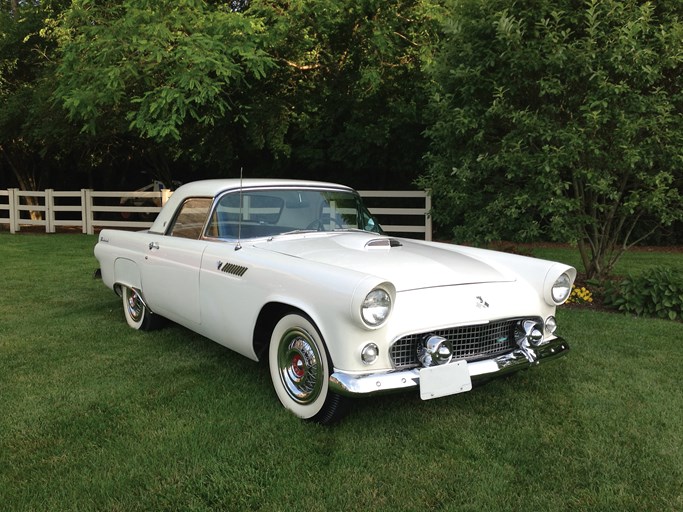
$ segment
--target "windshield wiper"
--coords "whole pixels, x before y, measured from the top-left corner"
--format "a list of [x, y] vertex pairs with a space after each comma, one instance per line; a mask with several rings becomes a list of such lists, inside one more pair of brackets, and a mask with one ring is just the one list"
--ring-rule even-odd
[[277, 236], [285, 235], [298, 234], [307, 233], [311, 233], [320, 232], [316, 229], [297, 229], [295, 230], [288, 231], [281, 233], [280, 232]]

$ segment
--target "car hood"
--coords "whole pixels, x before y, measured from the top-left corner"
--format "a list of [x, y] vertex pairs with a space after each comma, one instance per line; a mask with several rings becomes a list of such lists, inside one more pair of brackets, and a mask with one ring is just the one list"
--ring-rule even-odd
[[457, 246], [444, 246], [365, 233], [345, 232], [332, 234], [326, 233], [313, 233], [282, 236], [254, 244], [258, 248], [303, 259], [345, 268], [379, 277], [392, 283], [400, 291], [439, 286], [514, 281], [517, 277], [504, 268], [495, 267], [472, 255], [458, 252]]

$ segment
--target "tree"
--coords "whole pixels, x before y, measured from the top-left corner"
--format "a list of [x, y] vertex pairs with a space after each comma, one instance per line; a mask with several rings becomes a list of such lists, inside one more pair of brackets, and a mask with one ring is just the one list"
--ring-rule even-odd
[[52, 169], [52, 163], [56, 160], [63, 159], [69, 150], [69, 136], [72, 132], [64, 121], [62, 113], [52, 105], [50, 97], [54, 67], [54, 56], [55, 46], [41, 34], [45, 19], [62, 9], [63, 1], [44, 1], [40, 2], [0, 2], [0, 175], [8, 170], [20, 188], [27, 190], [37, 190], [44, 184]]
[[184, 130], [213, 125], [219, 119], [229, 117], [236, 122], [241, 122], [244, 114], [232, 100], [241, 88], [248, 88], [252, 82], [264, 77], [272, 61], [258, 44], [264, 28], [258, 20], [250, 19], [222, 4], [212, 5], [201, 0], [125, 0], [121, 2], [99, 2], [79, 0], [60, 16], [54, 28], [54, 35], [60, 46], [61, 55], [55, 96], [72, 119], [80, 123], [83, 132], [93, 134], [111, 129], [113, 123], [115, 132], [131, 132], [158, 142], [179, 141]]
[[623, 252], [659, 228], [683, 219], [683, 28], [681, 3], [604, 0], [545, 0], [512, 3], [501, 0], [454, 0], [445, 36], [431, 74], [435, 83], [431, 105], [429, 171], [419, 181], [435, 191], [440, 222], [455, 225], [455, 235], [472, 241], [498, 239], [529, 240], [541, 237], [578, 243], [588, 277], [607, 275]]
[[283, 137], [287, 161], [293, 166], [341, 175], [350, 183], [399, 183], [409, 186], [422, 168], [422, 157], [426, 149], [425, 139], [422, 133], [426, 127], [424, 113], [428, 98], [423, 64], [429, 57], [439, 31], [441, 11], [438, 3], [421, 0], [405, 0], [390, 2], [383, 0], [355, 0], [344, 2], [333, 0], [300, 0], [289, 2], [285, 9], [280, 2], [253, 0], [249, 12], [263, 18], [269, 33], [269, 51], [278, 64], [268, 82], [275, 89], [267, 96], [278, 106], [273, 108], [287, 118], [287, 130]]
[[341, 180], [358, 187], [409, 186], [422, 168], [426, 142], [424, 135], [428, 87], [422, 64], [429, 59], [439, 31], [440, 4], [429, 0], [350, 0], [293, 0], [284, 4], [273, 0], [104, 0], [18, 2], [16, 11], [8, 1], [0, 2], [1, 24], [0, 48], [0, 177], [10, 168], [22, 172], [22, 188], [55, 187], [55, 179], [90, 186], [140, 186], [142, 170], [165, 182], [235, 174], [242, 165], [247, 176], [280, 176]]
[[427, 98], [421, 62], [430, 51], [438, 9], [425, 0], [381, 1], [294, 0], [285, 4], [268, 0], [223, 2], [194, 0], [170, 1], [131, 0], [100, 2], [77, 0], [53, 22], [51, 34], [61, 50], [54, 97], [86, 136], [111, 140], [136, 138], [160, 145], [168, 159], [219, 175], [244, 165], [247, 176], [280, 174], [293, 177], [340, 178], [352, 184], [398, 182], [408, 185], [416, 177], [425, 148], [423, 112]]

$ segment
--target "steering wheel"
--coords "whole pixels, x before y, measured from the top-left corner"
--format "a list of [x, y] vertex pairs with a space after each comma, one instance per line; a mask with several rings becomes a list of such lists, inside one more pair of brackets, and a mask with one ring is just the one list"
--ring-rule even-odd
[[[315, 229], [317, 231], [326, 231], [325, 226], [326, 222], [321, 218], [317, 218], [309, 224], [306, 228], [306, 230], [311, 230]], [[327, 223], [332, 224], [339, 228], [344, 228], [334, 217], [330, 217]]]

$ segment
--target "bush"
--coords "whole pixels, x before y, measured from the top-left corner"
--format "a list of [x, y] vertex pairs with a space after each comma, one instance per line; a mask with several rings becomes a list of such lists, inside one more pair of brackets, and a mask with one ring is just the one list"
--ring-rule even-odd
[[649, 316], [674, 320], [683, 320], [683, 272], [667, 267], [658, 266], [650, 269], [637, 276], [629, 276], [619, 281], [606, 282], [604, 292], [604, 302], [606, 306], [615, 308], [621, 311], [639, 316]]

